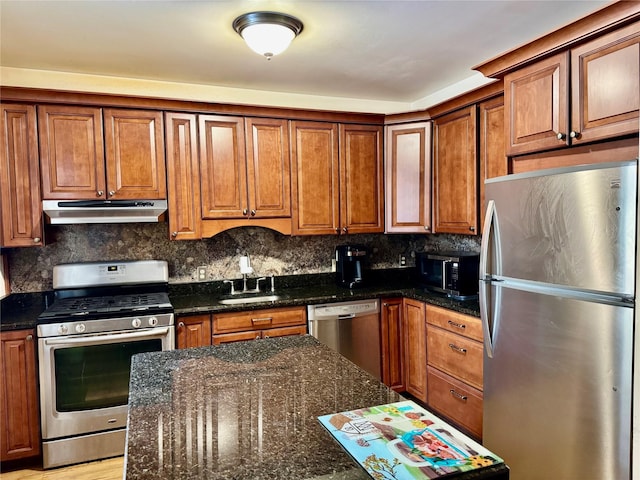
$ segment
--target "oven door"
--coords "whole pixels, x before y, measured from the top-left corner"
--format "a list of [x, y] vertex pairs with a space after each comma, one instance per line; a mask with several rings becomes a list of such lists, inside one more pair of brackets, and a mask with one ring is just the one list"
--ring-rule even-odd
[[106, 334], [76, 335], [62, 337], [40, 338], [38, 342], [40, 365], [39, 371], [40, 379], [41, 414], [42, 436], [44, 440], [126, 427], [126, 421], [131, 358], [134, 354], [155, 351], [172, 350], [174, 343], [173, 326], [133, 331], [113, 332]]

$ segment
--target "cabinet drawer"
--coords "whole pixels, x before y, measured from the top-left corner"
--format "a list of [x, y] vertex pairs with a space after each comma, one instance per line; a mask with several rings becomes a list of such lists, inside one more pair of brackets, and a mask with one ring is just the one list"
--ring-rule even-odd
[[306, 311], [304, 307], [293, 307], [289, 308], [268, 309], [240, 312], [217, 314], [213, 316], [213, 334], [236, 332], [250, 330], [262, 330], [275, 327], [301, 325], [306, 325]]
[[426, 310], [426, 318], [428, 323], [434, 325], [451, 332], [468, 337], [481, 342], [483, 341], [483, 336], [481, 320], [478, 318], [456, 312], [443, 308], [427, 305]]
[[483, 396], [482, 392], [453, 378], [438, 370], [428, 366], [427, 379], [429, 407], [447, 417], [479, 438], [482, 436], [483, 403]]
[[427, 334], [427, 363], [477, 388], [482, 390], [483, 344], [459, 335], [453, 334], [437, 327], [429, 326]]

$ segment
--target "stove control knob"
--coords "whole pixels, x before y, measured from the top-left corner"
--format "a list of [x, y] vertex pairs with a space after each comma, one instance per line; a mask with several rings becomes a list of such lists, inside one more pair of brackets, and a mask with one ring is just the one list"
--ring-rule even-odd
[[141, 320], [137, 317], [132, 320], [132, 326], [135, 328], [139, 328], [141, 325]]
[[58, 328], [58, 333], [64, 335], [66, 335], [68, 332], [68, 328], [66, 324], [61, 324]]
[[148, 324], [153, 327], [157, 325], [158, 323], [158, 319], [154, 316], [153, 316], [148, 319]]
[[86, 329], [86, 328], [85, 324], [81, 323], [79, 323], [75, 325], [75, 329], [76, 333], [84, 333]]

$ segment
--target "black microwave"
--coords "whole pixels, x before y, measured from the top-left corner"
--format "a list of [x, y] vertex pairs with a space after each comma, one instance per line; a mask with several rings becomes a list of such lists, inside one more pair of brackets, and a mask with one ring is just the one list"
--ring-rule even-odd
[[419, 284], [432, 291], [445, 294], [455, 299], [461, 300], [477, 298], [479, 285], [479, 255], [475, 252], [416, 252], [416, 265]]

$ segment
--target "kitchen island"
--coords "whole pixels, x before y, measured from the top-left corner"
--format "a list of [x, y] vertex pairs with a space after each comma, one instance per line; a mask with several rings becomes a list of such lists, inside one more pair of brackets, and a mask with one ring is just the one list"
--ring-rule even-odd
[[[141, 354], [133, 357], [130, 386], [125, 471], [127, 480], [168, 479], [369, 479], [369, 475], [339, 446], [316, 419], [321, 415], [400, 401], [402, 397], [340, 355], [309, 336], [267, 339], [209, 347]], [[508, 479], [508, 468], [502, 464], [459, 475], [456, 479]]]

